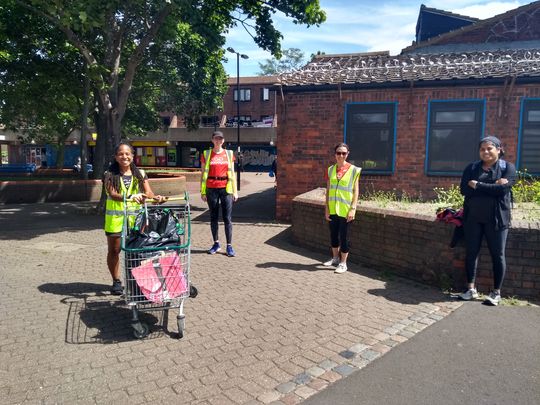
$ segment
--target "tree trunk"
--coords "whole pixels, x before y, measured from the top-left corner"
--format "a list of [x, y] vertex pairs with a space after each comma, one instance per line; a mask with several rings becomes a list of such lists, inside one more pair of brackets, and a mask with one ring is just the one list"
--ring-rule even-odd
[[[94, 157], [94, 179], [103, 179], [103, 175], [113, 161], [114, 157], [114, 149], [121, 139], [121, 124], [113, 111], [109, 109], [104, 111], [100, 109], [97, 113], [96, 122], [97, 135], [96, 146]], [[102, 190], [101, 197], [96, 209], [99, 213], [104, 212], [106, 197], [104, 190]]]
[[57, 138], [57, 153], [56, 168], [61, 169], [63, 168], [64, 164], [65, 148], [64, 141], [62, 137], [58, 137], [60, 138]]

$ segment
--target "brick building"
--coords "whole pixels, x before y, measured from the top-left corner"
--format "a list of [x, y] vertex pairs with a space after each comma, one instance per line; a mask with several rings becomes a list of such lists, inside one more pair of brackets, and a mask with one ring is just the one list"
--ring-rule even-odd
[[447, 187], [458, 182], [463, 169], [469, 162], [477, 159], [478, 140], [490, 133], [501, 138], [507, 152], [506, 159], [535, 174], [540, 174], [540, 2], [535, 2], [489, 19], [473, 22], [456, 30], [415, 43], [394, 57], [387, 52], [358, 54], [317, 56], [300, 71], [282, 75], [279, 79], [277, 109], [280, 164], [277, 200], [277, 216], [282, 220], [290, 219], [291, 201], [294, 196], [325, 184], [324, 175], [327, 166], [334, 162], [333, 146], [343, 140], [351, 146], [350, 161], [362, 167], [361, 189], [394, 190], [415, 196], [432, 197], [434, 187]]

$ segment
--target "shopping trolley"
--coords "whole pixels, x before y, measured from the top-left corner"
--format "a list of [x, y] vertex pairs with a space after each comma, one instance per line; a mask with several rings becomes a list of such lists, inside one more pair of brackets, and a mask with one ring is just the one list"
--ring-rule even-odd
[[165, 203], [157, 205], [144, 203], [139, 210], [133, 211], [125, 201], [124, 206], [124, 222], [121, 241], [121, 248], [123, 255], [123, 268], [124, 292], [126, 304], [132, 309], [132, 324], [134, 337], [141, 339], [149, 334], [149, 326], [139, 320], [139, 312], [164, 311], [167, 317], [169, 309], [178, 308], [177, 322], [178, 326], [178, 339], [183, 337], [185, 326], [184, 301], [189, 297], [195, 297], [197, 293], [196, 288], [190, 284], [190, 254], [191, 232], [189, 194], [185, 192], [183, 197], [169, 198]]

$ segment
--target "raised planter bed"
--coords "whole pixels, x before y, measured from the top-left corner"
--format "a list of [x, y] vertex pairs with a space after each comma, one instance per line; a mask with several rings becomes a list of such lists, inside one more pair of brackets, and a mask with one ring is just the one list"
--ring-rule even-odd
[[[102, 184], [101, 180], [84, 180], [74, 179], [72, 180], [47, 180], [25, 181], [8, 181], [0, 182], [0, 204], [34, 203], [39, 202], [89, 201], [99, 201], [102, 190]], [[175, 196], [182, 195], [186, 189], [186, 176], [172, 176], [164, 178], [149, 178], [152, 189], [155, 193], [167, 196]]]
[[[391, 209], [367, 207], [360, 205], [350, 231], [351, 249], [350, 260], [384, 272], [388, 271], [403, 276], [447, 289], [462, 290], [465, 285], [465, 273], [464, 266], [465, 250], [462, 243], [452, 249], [449, 245], [453, 231], [453, 226], [435, 221], [435, 212], [408, 212]], [[530, 297], [540, 300], [540, 222], [514, 220], [509, 233], [506, 252], [507, 258], [507, 272], [502, 291], [504, 295]], [[326, 254], [330, 253], [328, 225], [324, 217], [324, 189], [316, 189], [294, 198], [292, 208], [292, 231], [294, 241], [298, 244]], [[487, 293], [492, 287], [491, 259], [484, 243], [480, 256], [477, 281], [480, 291]]]

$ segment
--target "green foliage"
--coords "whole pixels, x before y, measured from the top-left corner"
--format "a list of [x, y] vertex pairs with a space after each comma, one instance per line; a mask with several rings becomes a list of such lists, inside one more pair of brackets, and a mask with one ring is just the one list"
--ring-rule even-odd
[[435, 204], [436, 203], [441, 207], [448, 208], [459, 209], [463, 207], [464, 199], [463, 195], [461, 194], [459, 186], [454, 184], [448, 188], [443, 188], [435, 187], [434, 191], [436, 194]]
[[283, 54], [281, 58], [276, 58], [268, 59], [264, 62], [259, 64], [259, 71], [258, 75], [263, 76], [272, 76], [298, 69], [305, 65], [304, 54], [299, 48], [291, 48], [283, 51]]
[[518, 180], [512, 188], [513, 196], [515, 202], [518, 203], [534, 202], [535, 203], [540, 204], [540, 179], [531, 175], [526, 171], [518, 171]]
[[24, 142], [50, 143], [59, 147], [59, 164], [63, 162], [63, 146], [66, 139], [81, 123], [82, 101], [83, 94], [82, 77], [83, 65], [82, 60], [74, 48], [68, 45], [62, 33], [54, 29], [49, 22], [13, 4], [13, 8], [0, 7], [0, 54], [4, 57], [0, 57], [0, 120], [7, 128], [20, 133], [19, 138]]
[[[232, 26], [243, 25], [253, 38], [254, 42], [277, 58], [281, 57], [281, 34], [274, 26], [273, 16], [278, 10], [298, 24], [314, 25], [325, 21], [325, 13], [320, 9], [319, 0], [273, 0], [266, 2], [247, 0], [214, 0], [204, 1], [172, 0], [130, 0], [122, 1], [84, 0], [4, 0], [0, 6], [2, 29], [31, 15], [32, 22], [18, 25], [18, 32], [23, 39], [30, 32], [39, 46], [29, 49], [20, 43], [12, 43], [0, 32], [0, 54], [3, 60], [13, 61], [17, 55], [27, 55], [27, 60], [44, 55], [55, 56], [58, 66], [74, 68], [73, 61], [78, 59], [78, 67], [83, 60], [88, 66], [91, 87], [97, 110], [94, 117], [98, 135], [94, 159], [94, 174], [100, 176], [106, 164], [105, 156], [110, 156], [114, 145], [126, 131], [138, 133], [158, 126], [157, 111], [164, 108], [170, 111], [185, 113], [188, 126], [195, 127], [199, 116], [218, 107], [225, 88], [225, 74], [222, 66], [224, 35]], [[5, 86], [3, 72], [0, 67], [0, 88]], [[58, 35], [64, 40], [64, 49], [59, 49]], [[59, 97], [63, 92], [56, 88], [51, 90]]]

